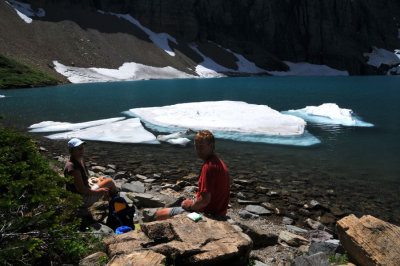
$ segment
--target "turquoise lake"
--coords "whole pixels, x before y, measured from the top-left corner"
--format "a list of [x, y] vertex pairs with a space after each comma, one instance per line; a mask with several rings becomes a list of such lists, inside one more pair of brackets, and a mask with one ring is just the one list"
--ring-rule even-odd
[[[307, 124], [306, 130], [319, 139], [321, 143], [305, 147], [260, 143], [242, 142], [230, 140], [217, 140], [217, 152], [224, 158], [233, 154], [252, 155], [241, 157], [244, 166], [251, 170], [269, 159], [279, 161], [279, 167], [283, 168], [287, 166], [300, 172], [305, 171], [322, 173], [316, 182], [324, 182], [334, 184], [336, 190], [341, 190], [357, 203], [357, 197], [365, 193], [377, 203], [369, 209], [380, 208], [400, 209], [400, 140], [400, 77], [393, 76], [371, 76], [367, 77], [259, 77], [204, 79], [166, 80], [81, 84], [31, 89], [0, 90], [0, 95], [7, 96], [0, 99], [0, 115], [4, 116], [3, 123], [12, 124], [20, 131], [27, 131], [29, 125], [45, 121], [80, 122], [123, 116], [122, 112], [138, 107], [149, 107], [169, 105], [178, 103], [225, 100], [242, 101], [249, 103], [267, 105], [275, 110], [282, 111], [320, 105], [324, 103], [336, 103], [339, 107], [351, 109], [364, 121], [374, 124], [374, 127], [348, 127], [335, 125]], [[192, 151], [193, 147], [179, 148], [169, 145], [124, 144], [128, 146], [137, 147], [155, 152], [159, 149], [171, 152]], [[387, 210], [383, 217], [400, 224], [400, 212]], [[297, 174], [289, 174], [295, 179]], [[353, 190], [357, 190], [356, 194], [351, 194]]]

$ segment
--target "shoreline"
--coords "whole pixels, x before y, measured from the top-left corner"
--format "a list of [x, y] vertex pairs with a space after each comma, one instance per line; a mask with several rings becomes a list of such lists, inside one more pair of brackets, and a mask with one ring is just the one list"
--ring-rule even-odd
[[[259, 166], [264, 165], [264, 168], [252, 171], [243, 158], [254, 156], [254, 154], [231, 154], [217, 145], [216, 152], [227, 165], [231, 179], [231, 206], [235, 209], [243, 209], [247, 201], [270, 204], [272, 209], [279, 208], [279, 215], [273, 214], [268, 217], [274, 220], [281, 220], [284, 215], [294, 219], [296, 226], [304, 227], [306, 218], [320, 221], [333, 231], [336, 221], [347, 215], [352, 213], [360, 217], [368, 214], [396, 225], [400, 225], [400, 217], [390, 216], [392, 212], [388, 209], [378, 208], [379, 200], [372, 197], [374, 190], [369, 193], [357, 190], [359, 185], [356, 181], [344, 180], [340, 181], [349, 183], [349, 188], [340, 187], [340, 182], [326, 177], [325, 173], [316, 168], [293, 171], [297, 167], [284, 165], [276, 158], [270, 158], [266, 161], [262, 160]], [[156, 175], [162, 177], [153, 184], [158, 185], [162, 183], [176, 183], [186, 176], [198, 177], [202, 162], [196, 156], [191, 144], [186, 147], [180, 147], [163, 144], [157, 146], [141, 144], [137, 145], [128, 145], [113, 143], [89, 141], [86, 153], [86, 162], [88, 166], [95, 165], [105, 166], [110, 164], [116, 166], [116, 172], [123, 171], [132, 176], [137, 175], [151, 176]], [[57, 141], [46, 139], [37, 135], [30, 135], [37, 142], [37, 146], [45, 147], [41, 153], [51, 160], [58, 156], [67, 156], [66, 141]], [[312, 201], [318, 202], [318, 207], [309, 207]], [[197, 181], [194, 177], [192, 185], [197, 186]], [[350, 189], [354, 191], [348, 195]]]

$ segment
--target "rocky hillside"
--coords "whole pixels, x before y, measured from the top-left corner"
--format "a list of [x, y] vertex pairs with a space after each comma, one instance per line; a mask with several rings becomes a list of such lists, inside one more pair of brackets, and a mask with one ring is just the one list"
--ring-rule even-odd
[[[218, 64], [229, 69], [238, 70], [237, 59], [232, 52], [242, 55], [260, 68], [271, 71], [284, 71], [289, 69], [284, 61], [309, 63], [328, 66], [338, 70], [346, 70], [352, 75], [385, 74], [390, 66], [375, 67], [367, 64], [368, 58], [364, 54], [372, 51], [373, 47], [393, 52], [396, 48], [400, 48], [400, 16], [400, 2], [396, 0], [327, 0], [323, 1], [309, 0], [300, 1], [260, 0], [227, 1], [217, 0], [166, 0], [162, 1], [148, 0], [101, 0], [81, 1], [27, 0], [23, 2], [31, 4], [32, 10], [45, 9], [45, 16], [33, 16], [33, 23], [26, 23], [17, 14], [13, 7], [6, 2], [0, 0], [0, 53], [6, 56], [54, 74], [53, 63], [54, 59], [67, 66], [117, 68], [127, 61], [150, 66], [163, 67], [169, 66], [189, 74], [195, 75], [196, 66], [205, 59], [189, 45], [197, 45], [198, 50]], [[127, 14], [139, 21], [141, 25], [157, 33], [167, 33], [176, 40], [169, 39], [168, 44], [176, 55], [172, 56], [156, 45], [142, 28], [115, 14]], [[244, 73], [225, 73], [232, 76]]]

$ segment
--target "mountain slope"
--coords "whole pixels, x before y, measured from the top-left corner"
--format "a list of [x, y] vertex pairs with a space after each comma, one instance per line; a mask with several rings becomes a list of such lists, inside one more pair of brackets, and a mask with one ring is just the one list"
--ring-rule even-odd
[[[400, 40], [398, 34], [399, 22], [395, 15], [400, 13], [400, 3], [394, 0], [377, 1], [345, 0], [328, 0], [324, 1], [310, 0], [301, 1], [293, 0], [282, 1], [274, 0], [247, 0], [236, 2], [217, 0], [171, 0], [159, 1], [151, 0], [113, 1], [107, 0], [71, 1], [34, 0], [25, 2], [32, 4], [32, 10], [45, 9], [45, 17], [34, 17], [32, 24], [25, 23], [11, 6], [4, 1], [0, 1], [0, 53], [52, 74], [55, 60], [66, 66], [108, 68], [117, 69], [127, 62], [133, 62], [149, 66], [160, 67], [170, 66], [189, 75], [197, 75], [196, 67], [205, 60], [204, 56], [211, 59], [229, 75], [246, 75], [239, 67], [238, 53], [266, 71], [285, 71], [290, 68], [282, 60], [293, 62], [307, 62], [320, 65], [326, 65], [339, 70], [347, 70], [351, 75], [370, 74], [385, 74], [389, 66], [377, 68], [367, 64], [368, 58], [363, 54], [370, 52], [374, 46], [392, 51], [400, 46]], [[171, 37], [167, 42], [174, 55], [169, 54], [154, 42], [146, 31], [145, 27], [156, 33], [168, 33]], [[119, 14], [127, 14], [138, 21], [136, 25]], [[66, 79], [57, 73], [58, 78]]]

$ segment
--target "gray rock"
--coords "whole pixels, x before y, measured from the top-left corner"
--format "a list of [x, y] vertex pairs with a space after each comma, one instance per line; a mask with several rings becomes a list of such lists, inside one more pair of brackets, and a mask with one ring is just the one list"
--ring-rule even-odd
[[129, 178], [129, 176], [126, 172], [122, 171], [118, 172], [116, 172], [118, 173], [114, 175], [113, 178], [115, 180], [123, 179], [125, 178]]
[[155, 217], [156, 213], [160, 208], [145, 208], [147, 209], [143, 209], [142, 213], [143, 217], [143, 222], [148, 222], [155, 221]]
[[[127, 203], [131, 205], [133, 202], [131, 199], [131, 197], [133, 197], [132, 193], [126, 192], [120, 192], [119, 195], [125, 199]], [[128, 196], [129, 195], [131, 196]]]
[[295, 232], [293, 233], [300, 234], [304, 234], [308, 232], [307, 230], [291, 225], [287, 225], [286, 227], [288, 231]]
[[107, 236], [115, 234], [113, 230], [109, 227], [103, 224], [99, 223], [96, 223], [92, 225], [93, 231], [92, 229], [92, 234], [98, 238], [100, 238], [104, 236]]
[[136, 200], [138, 200], [140, 204], [142, 207], [151, 208], [164, 207], [165, 205], [160, 198], [152, 194], [146, 193], [132, 193], [132, 194]]
[[247, 205], [252, 204], [250, 205], [255, 205], [260, 203], [259, 201], [245, 200], [239, 199], [237, 200], [238, 204], [243, 205]]
[[135, 177], [141, 180], [145, 180], [149, 178], [148, 177], [143, 175], [137, 174], [136, 173]]
[[127, 183], [123, 184], [121, 187], [122, 191], [129, 192], [143, 193], [145, 192], [145, 188], [144, 184], [138, 181], [133, 181], [135, 182]]
[[313, 242], [323, 242], [327, 241], [334, 238], [333, 237], [333, 236], [327, 232], [326, 231], [318, 230], [310, 230], [312, 231], [308, 231], [304, 236], [308, 239]]
[[331, 265], [326, 254], [321, 252], [320, 253], [314, 254], [310, 256], [304, 255], [297, 257], [291, 265], [292, 266], [310, 266], [314, 265], [323, 266], [329, 266]]
[[242, 200], [245, 200], [246, 198], [247, 197], [243, 194], [245, 193], [239, 192], [238, 191], [237, 196], [238, 198]]
[[198, 189], [198, 187], [194, 186], [188, 186], [184, 188], [183, 193], [185, 194], [189, 194], [196, 193]]
[[110, 168], [106, 170], [105, 169], [104, 173], [110, 175], [115, 173], [116, 171], [113, 169]]
[[278, 197], [279, 195], [279, 193], [274, 191], [269, 191], [267, 194], [268, 196], [273, 197]]
[[156, 179], [149, 179], [151, 178], [145, 180], [142, 182], [147, 183], [152, 183], [156, 181]]
[[103, 172], [105, 172], [106, 168], [101, 166], [93, 166], [91, 170], [96, 173]]
[[321, 252], [325, 253], [326, 254], [334, 254], [338, 251], [340, 244], [336, 244], [327, 242], [314, 242], [310, 245], [309, 250], [309, 254], [315, 254]]
[[252, 239], [254, 247], [258, 248], [275, 245], [278, 241], [278, 235], [274, 233], [267, 232], [260, 230], [248, 225], [243, 224], [239, 224], [245, 234], [246, 234]]
[[98, 265], [99, 260], [103, 257], [108, 258], [107, 254], [103, 252], [97, 252], [95, 253], [90, 255], [86, 257], [81, 260], [80, 259], [79, 265], [82, 266], [87, 266]]
[[246, 219], [258, 219], [259, 217], [259, 215], [251, 213], [245, 210], [240, 210], [238, 213], [241, 218]]
[[161, 187], [163, 189], [168, 189], [168, 188], [172, 189], [176, 191], [179, 191], [180, 190], [180, 186], [175, 184], [166, 184]]
[[263, 215], [267, 215], [271, 214], [271, 211], [270, 211], [263, 207], [256, 205], [249, 205], [247, 206], [246, 206], [245, 210], [249, 212], [254, 213], [261, 216]]
[[153, 178], [157, 179], [161, 178], [161, 173], [155, 173], [154, 175], [153, 173]]
[[116, 165], [112, 164], [108, 164], [107, 167], [108, 168], [110, 168], [114, 170], [116, 169]]
[[317, 221], [313, 220], [309, 218], [307, 218], [306, 221], [305, 221], [307, 225], [311, 228], [315, 230], [322, 230], [326, 227], [323, 224]]
[[290, 225], [293, 224], [294, 220], [288, 217], [283, 217], [282, 222], [282, 223], [286, 225]]

